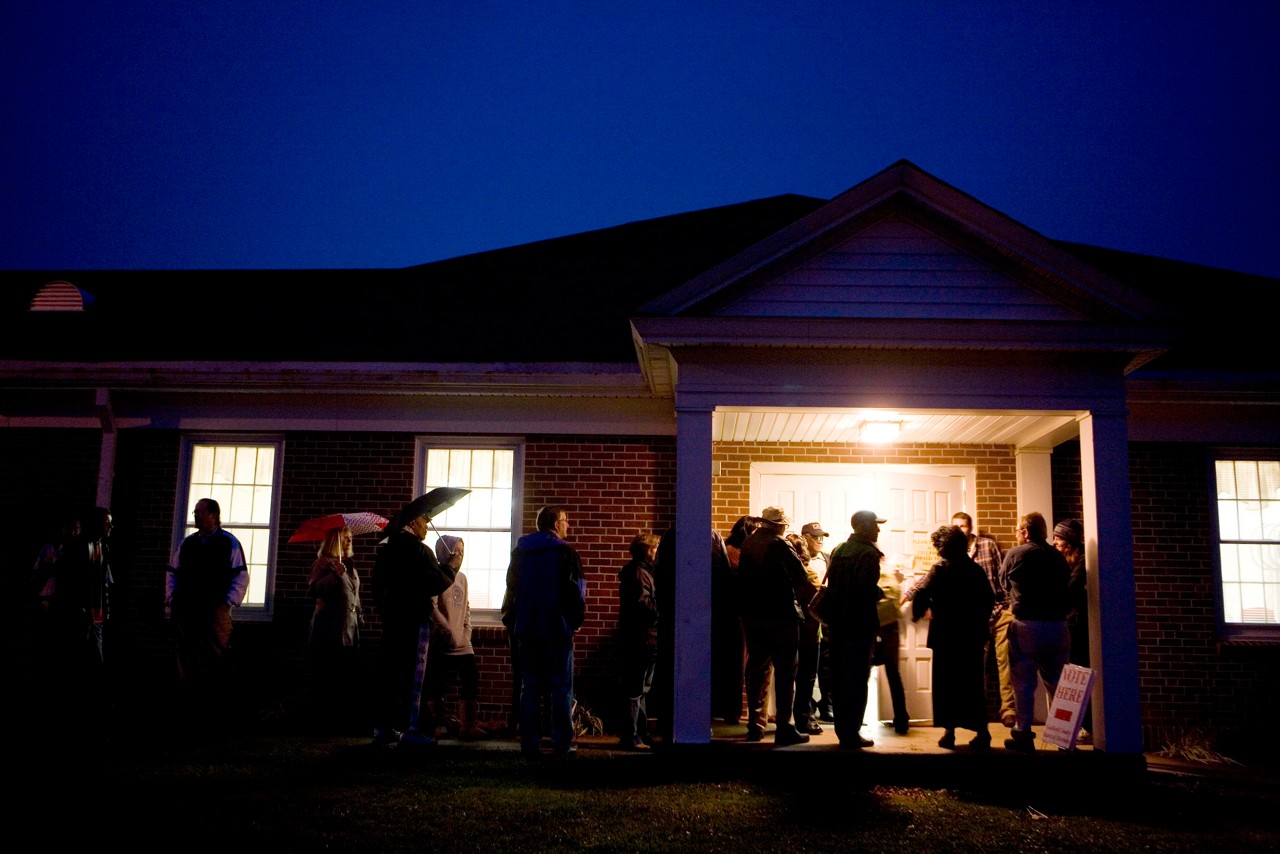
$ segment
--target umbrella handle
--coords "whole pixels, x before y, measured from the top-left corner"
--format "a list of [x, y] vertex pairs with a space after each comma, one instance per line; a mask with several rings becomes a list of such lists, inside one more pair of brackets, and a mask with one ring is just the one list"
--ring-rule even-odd
[[[436, 532], [438, 538], [442, 538], [442, 536], [434, 524], [433, 520], [428, 520], [429, 527]], [[454, 554], [454, 551], [452, 549], [448, 549], [447, 544], [445, 545], [451, 558]]]

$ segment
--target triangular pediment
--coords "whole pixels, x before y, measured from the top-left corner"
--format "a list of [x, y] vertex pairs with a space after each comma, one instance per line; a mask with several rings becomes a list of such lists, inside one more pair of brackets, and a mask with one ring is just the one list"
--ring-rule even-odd
[[917, 318], [924, 317], [981, 320], [1081, 320], [1085, 312], [1030, 286], [994, 263], [965, 250], [909, 218], [893, 214], [857, 231], [846, 239], [812, 257], [800, 256], [794, 265], [762, 283], [725, 288], [710, 303], [709, 315], [726, 317]]
[[1161, 309], [1145, 297], [1074, 258], [1046, 238], [933, 177], [905, 160], [842, 194], [817, 211], [641, 308], [641, 316], [909, 319], [1037, 320], [1111, 323], [1152, 319]]
[[675, 351], [693, 348], [803, 348], [829, 350], [976, 351], [1113, 354], [1114, 362], [1131, 370], [1168, 347], [1167, 309], [1128, 284], [1113, 279], [1045, 237], [902, 160], [770, 236], [641, 307], [632, 320], [633, 338], [651, 389], [667, 394], [676, 373]]

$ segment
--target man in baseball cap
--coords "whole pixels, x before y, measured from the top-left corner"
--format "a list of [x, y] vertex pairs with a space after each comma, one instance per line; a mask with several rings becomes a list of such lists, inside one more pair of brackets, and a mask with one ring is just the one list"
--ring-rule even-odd
[[848, 540], [833, 549], [828, 572], [828, 595], [835, 603], [835, 622], [826, 624], [832, 643], [831, 668], [835, 681], [835, 702], [837, 710], [848, 710], [836, 716], [835, 728], [841, 749], [858, 749], [871, 746], [873, 742], [860, 734], [863, 714], [868, 698], [867, 685], [870, 675], [870, 652], [880, 625], [876, 602], [885, 595], [878, 585], [882, 555], [876, 544], [880, 525], [886, 521], [873, 511], [862, 510], [853, 514], [851, 521], [853, 531]]
[[802, 526], [801, 531], [801, 535], [819, 539], [828, 537], [829, 535], [822, 527], [819, 522], [810, 522]]

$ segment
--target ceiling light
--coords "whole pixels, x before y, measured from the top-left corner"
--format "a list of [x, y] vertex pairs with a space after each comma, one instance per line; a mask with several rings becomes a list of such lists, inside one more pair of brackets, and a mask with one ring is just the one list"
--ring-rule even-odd
[[875, 444], [882, 444], [894, 441], [901, 433], [902, 421], [862, 421], [859, 430], [859, 440], [864, 443]]

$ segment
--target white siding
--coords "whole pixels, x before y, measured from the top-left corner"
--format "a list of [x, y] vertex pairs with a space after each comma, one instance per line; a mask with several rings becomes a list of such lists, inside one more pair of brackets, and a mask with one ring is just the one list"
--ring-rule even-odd
[[725, 306], [717, 314], [727, 316], [825, 317], [830, 318], [919, 318], [1007, 320], [1080, 320], [1079, 314], [971, 256], [919, 226], [898, 218], [881, 221], [819, 256], [809, 260]]

